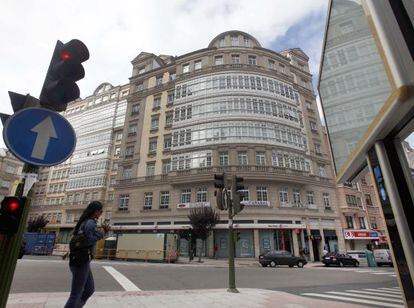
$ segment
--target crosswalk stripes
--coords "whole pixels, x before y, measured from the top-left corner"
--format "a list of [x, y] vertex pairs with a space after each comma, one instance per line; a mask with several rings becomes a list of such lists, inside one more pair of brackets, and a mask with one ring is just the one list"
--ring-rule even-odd
[[303, 293], [300, 295], [304, 296], [332, 300], [355, 303], [359, 304], [372, 305], [376, 307], [404, 308], [404, 303], [399, 287], [394, 287], [392, 288], [363, 289], [359, 290], [333, 291], [328, 291], [321, 293]]
[[376, 275], [384, 275], [395, 278], [397, 276], [394, 271], [390, 271], [378, 270], [370, 269], [350, 268], [341, 268], [335, 267], [337, 268], [329, 267], [313, 267], [316, 269], [331, 270], [335, 271], [350, 272], [360, 273]]

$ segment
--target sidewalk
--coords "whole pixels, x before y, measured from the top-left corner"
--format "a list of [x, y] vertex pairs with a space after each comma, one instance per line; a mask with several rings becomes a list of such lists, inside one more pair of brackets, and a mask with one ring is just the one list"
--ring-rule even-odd
[[[195, 259], [189, 263], [188, 258], [181, 258], [173, 264], [192, 265], [205, 266], [224, 267], [228, 267], [228, 259], [219, 259], [203, 258], [201, 263], [198, 262], [198, 259]], [[252, 258], [246, 259], [248, 258], [240, 258], [235, 260], [235, 266], [238, 267], [261, 267], [261, 266], [257, 259]], [[323, 267], [324, 265], [320, 262], [310, 262], [305, 265], [305, 267]]]
[[[166, 291], [147, 291], [125, 292], [96, 292], [84, 307], [90, 308], [94, 307], [105, 308], [127, 307], [158, 308], [189, 308], [195, 307], [199, 308], [224, 307], [253, 308], [317, 308], [324, 307], [347, 308], [362, 308], [363, 306], [341, 303], [330, 301], [311, 299], [284, 292], [274, 291], [259, 289], [239, 289], [240, 293], [230, 293], [223, 289], [214, 289], [210, 290], [188, 290]], [[10, 294], [7, 306], [9, 308], [59, 308], [63, 307], [68, 297], [68, 293], [25, 293], [21, 294]]]

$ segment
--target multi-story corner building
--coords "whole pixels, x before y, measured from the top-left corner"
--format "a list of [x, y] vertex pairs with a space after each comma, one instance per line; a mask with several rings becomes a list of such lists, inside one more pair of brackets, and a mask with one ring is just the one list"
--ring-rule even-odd
[[0, 148], [0, 202], [6, 196], [14, 195], [19, 180], [22, 172], [23, 167], [23, 163], [16, 158], [6, 149]]
[[79, 218], [82, 211], [91, 200], [99, 200], [105, 204], [103, 219], [110, 219], [113, 196], [113, 189], [109, 186], [114, 183], [117, 170], [117, 161], [120, 149], [119, 144], [122, 138], [122, 128], [124, 123], [126, 106], [126, 98], [128, 94], [129, 85], [115, 87], [107, 83], [102, 83], [91, 96], [71, 102], [63, 114], [74, 128], [77, 138], [76, 148], [70, 159], [59, 165], [48, 168], [42, 168], [39, 172], [39, 181], [35, 186], [33, 205], [29, 218], [44, 214], [49, 222], [47, 228], [51, 231], [59, 232], [59, 242], [67, 242], [69, 234]]
[[361, 250], [388, 247], [385, 229], [384, 220], [381, 213], [379, 201], [376, 194], [374, 185], [369, 174], [367, 174], [356, 183], [347, 183], [343, 185], [338, 185], [337, 195], [341, 213], [341, 220], [343, 227], [344, 237], [346, 245], [346, 250]]
[[[138, 232], [158, 230], [173, 231], [188, 227], [189, 208], [201, 206], [216, 207], [213, 183], [213, 174], [225, 172], [229, 176], [235, 174], [244, 178], [246, 188], [244, 197], [245, 209], [235, 217], [235, 228], [241, 232], [236, 251], [237, 257], [257, 257], [261, 251], [272, 249], [285, 249], [297, 254], [304, 247], [312, 260], [318, 260], [323, 248], [344, 251], [344, 244], [331, 163], [320, 125], [307, 55], [299, 48], [276, 52], [265, 48], [251, 35], [238, 31], [229, 31], [216, 36], [206, 48], [176, 57], [141, 52], [132, 62], [133, 67], [121, 150], [120, 170], [115, 191], [115, 201], [111, 220], [119, 231]], [[212, 255], [215, 246], [219, 258], [227, 255], [227, 213], [222, 213], [220, 222], [207, 243], [208, 255]], [[181, 240], [181, 251], [185, 252], [186, 241]]]

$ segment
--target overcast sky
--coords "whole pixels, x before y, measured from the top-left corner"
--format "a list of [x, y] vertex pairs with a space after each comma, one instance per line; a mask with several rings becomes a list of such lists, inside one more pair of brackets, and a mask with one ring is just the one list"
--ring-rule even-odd
[[[309, 55], [311, 71], [314, 75], [315, 85], [318, 71], [328, 0], [199, 0], [179, 1], [165, 0], [95, 1], [67, 0], [53, 1], [49, 0], [29, 1], [2, 0], [1, 5], [0, 34], [2, 45], [0, 49], [0, 112], [12, 113], [8, 91], [31, 95], [38, 97], [56, 40], [68, 41], [74, 38], [80, 39], [89, 47], [90, 59], [84, 64], [86, 76], [79, 84], [82, 98], [91, 94], [101, 82], [109, 82], [115, 85], [126, 84], [131, 73], [131, 60], [142, 51], [160, 54], [179, 55], [205, 47], [217, 34], [230, 30], [241, 30], [249, 33], [258, 39], [262, 46], [277, 51], [289, 48], [300, 47]], [[0, 146], [5, 146], [2, 139]]]

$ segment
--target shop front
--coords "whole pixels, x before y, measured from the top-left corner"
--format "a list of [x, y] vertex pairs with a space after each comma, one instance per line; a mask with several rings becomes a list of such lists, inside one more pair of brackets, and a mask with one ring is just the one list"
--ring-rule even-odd
[[291, 229], [277, 229], [273, 230], [272, 229], [268, 230], [259, 230], [259, 241], [260, 253], [273, 250], [283, 250], [291, 252], [292, 254], [296, 253], [293, 248], [293, 238]]
[[338, 244], [338, 238], [335, 230], [323, 229], [323, 231], [325, 242], [325, 246], [324, 248], [329, 252], [337, 252], [339, 251]]
[[368, 230], [356, 230], [344, 229], [344, 237], [347, 251], [358, 250], [372, 250], [376, 246], [376, 242], [378, 243], [380, 239], [380, 235], [378, 231]]
[[[235, 234], [237, 231], [239, 234], [239, 239], [236, 243], [236, 258], [254, 258], [254, 239], [252, 230], [235, 230]], [[214, 230], [214, 238], [216, 250], [216, 254], [217, 258], [227, 258], [228, 254], [228, 230]]]

